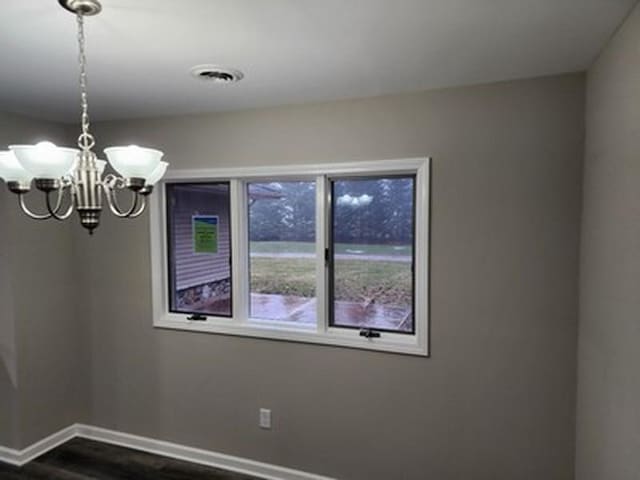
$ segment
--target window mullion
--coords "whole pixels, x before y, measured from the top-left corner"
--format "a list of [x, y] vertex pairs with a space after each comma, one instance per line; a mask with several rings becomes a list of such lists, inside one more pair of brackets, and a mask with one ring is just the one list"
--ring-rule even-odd
[[325, 257], [325, 249], [328, 248], [328, 230], [327, 225], [328, 213], [327, 180], [325, 176], [317, 176], [316, 179], [316, 296], [317, 312], [316, 319], [318, 332], [326, 333], [328, 326], [328, 278]]
[[234, 321], [239, 323], [248, 321], [249, 311], [249, 289], [248, 280], [249, 276], [248, 257], [249, 253], [248, 242], [246, 187], [245, 182], [236, 179], [231, 181], [231, 221], [233, 246], [232, 250], [233, 316]]

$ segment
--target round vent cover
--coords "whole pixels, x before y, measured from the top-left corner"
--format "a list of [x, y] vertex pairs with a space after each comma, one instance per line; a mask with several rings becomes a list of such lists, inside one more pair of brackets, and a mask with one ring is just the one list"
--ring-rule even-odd
[[201, 80], [219, 84], [226, 84], [235, 83], [243, 79], [244, 74], [238, 70], [214, 65], [199, 65], [192, 68], [191, 71], [192, 76]]

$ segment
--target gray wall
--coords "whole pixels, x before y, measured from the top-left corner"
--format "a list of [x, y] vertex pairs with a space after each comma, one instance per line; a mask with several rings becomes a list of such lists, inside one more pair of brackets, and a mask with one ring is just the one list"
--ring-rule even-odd
[[[582, 74], [353, 101], [212, 115], [97, 124], [97, 135], [104, 145], [136, 143], [162, 147], [173, 168], [345, 161], [424, 156], [433, 156], [432, 273], [432, 359], [256, 339], [152, 329], [148, 219], [126, 222], [107, 216], [93, 239], [76, 228], [74, 256], [84, 268], [77, 272], [85, 321], [90, 322], [91, 420], [94, 424], [347, 479], [382, 479], [567, 480], [574, 477], [578, 248], [584, 132], [584, 76]], [[273, 408], [274, 430], [262, 432], [257, 425], [258, 407]]]
[[9, 249], [12, 233], [8, 227], [9, 215], [8, 195], [5, 191], [0, 189], [0, 224], [4, 225], [0, 230], [0, 363], [0, 445], [12, 447], [18, 446], [18, 432], [19, 414], [17, 405], [18, 385], [18, 375], [17, 371], [18, 359], [15, 318], [13, 304], [13, 288], [10, 264], [11, 260], [11, 253]]
[[581, 270], [577, 452], [577, 479], [582, 480], [636, 480], [640, 471], [640, 294], [640, 187], [640, 7], [637, 7], [588, 73], [587, 130], [582, 237]]
[[[70, 424], [87, 418], [89, 401], [87, 379], [89, 373], [84, 339], [88, 331], [81, 328], [78, 315], [72, 259], [73, 226], [66, 224], [42, 223], [29, 220], [18, 211], [16, 199], [1, 182], [0, 201], [0, 307], [0, 445], [16, 448], [22, 448]], [[0, 147], [12, 143], [32, 143], [46, 139], [65, 145], [66, 131], [63, 126], [0, 113]], [[37, 202], [33, 202], [34, 209], [43, 206]]]

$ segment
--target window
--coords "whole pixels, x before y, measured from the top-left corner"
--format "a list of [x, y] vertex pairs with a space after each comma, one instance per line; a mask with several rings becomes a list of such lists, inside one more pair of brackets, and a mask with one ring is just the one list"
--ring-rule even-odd
[[420, 355], [428, 355], [428, 265], [429, 159], [411, 159], [298, 167], [246, 168], [170, 172], [151, 205], [154, 325], [158, 327], [334, 345]]
[[414, 334], [413, 306], [414, 300], [414, 208], [415, 184], [413, 176], [401, 177], [380, 176], [380, 177], [332, 179], [331, 229], [329, 273], [330, 285], [330, 325], [336, 327], [364, 329]]
[[232, 313], [231, 300], [230, 190], [228, 181], [218, 183], [198, 183], [170, 184], [166, 185], [168, 242], [169, 250], [168, 257], [170, 282], [169, 311], [175, 313], [202, 314], [231, 317]]
[[316, 204], [315, 181], [282, 181], [267, 183], [248, 183], [249, 248], [250, 318], [258, 320], [291, 322], [300, 325], [316, 325], [316, 230], [315, 226]]

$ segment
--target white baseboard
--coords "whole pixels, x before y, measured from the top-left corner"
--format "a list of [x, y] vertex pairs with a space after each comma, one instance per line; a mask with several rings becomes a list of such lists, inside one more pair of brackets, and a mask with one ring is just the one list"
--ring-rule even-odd
[[24, 449], [20, 450], [12, 449], [0, 446], [0, 461], [9, 464], [20, 467], [47, 452], [77, 436], [77, 430], [76, 425], [72, 425], [49, 436], [39, 441]]
[[193, 463], [250, 475], [269, 480], [335, 480], [330, 478], [301, 471], [248, 459], [177, 444], [173, 443], [82, 424], [75, 424], [52, 435], [22, 450], [15, 450], [0, 446], [0, 461], [14, 465], [21, 466], [75, 437], [79, 437], [120, 446]]
[[0, 462], [10, 464], [16, 466], [21, 466], [20, 459], [20, 453], [18, 450], [12, 449], [6, 447], [0, 446]]

